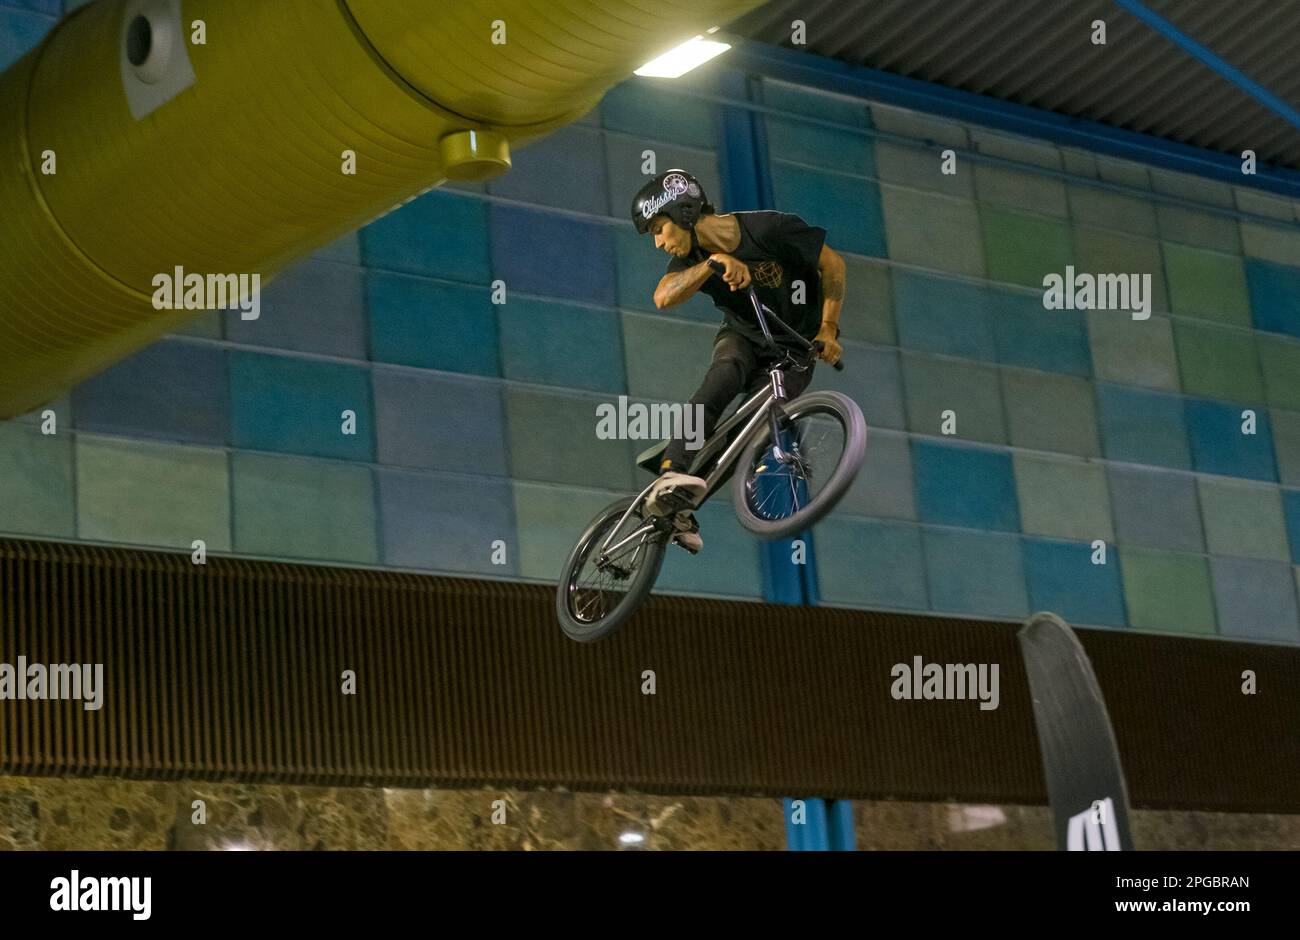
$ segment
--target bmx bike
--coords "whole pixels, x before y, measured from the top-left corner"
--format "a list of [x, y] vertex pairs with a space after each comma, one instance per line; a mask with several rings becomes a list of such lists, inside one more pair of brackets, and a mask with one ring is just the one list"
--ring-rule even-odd
[[[695, 503], [682, 506], [683, 512], [698, 509], [740, 469], [733, 488], [733, 506], [741, 526], [763, 540], [778, 540], [805, 531], [829, 513], [848, 490], [860, 468], [865, 453], [866, 425], [860, 409], [849, 397], [834, 391], [816, 391], [788, 400], [785, 391], [785, 374], [810, 369], [821, 347], [799, 335], [759, 300], [751, 286], [748, 294], [768, 351], [780, 354], [764, 383], [713, 431], [694, 456], [689, 472], [706, 480], [707, 490]], [[556, 597], [557, 618], [564, 633], [575, 641], [590, 642], [610, 634], [627, 620], [647, 597], [656, 580], [675, 529], [672, 515], [658, 517], [644, 511], [653, 480], [638, 495], [618, 499], [599, 513], [583, 531], [562, 570]], [[656, 475], [666, 441], [639, 455], [637, 464]], [[769, 322], [789, 336], [784, 345], [774, 340]]]

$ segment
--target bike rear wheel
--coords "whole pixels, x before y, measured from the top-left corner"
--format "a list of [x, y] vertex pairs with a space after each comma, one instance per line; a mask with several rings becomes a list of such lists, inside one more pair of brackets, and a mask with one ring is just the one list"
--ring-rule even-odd
[[626, 498], [613, 503], [598, 514], [580, 536], [562, 571], [556, 597], [557, 617], [566, 636], [581, 642], [589, 642], [607, 635], [622, 625], [640, 605], [653, 587], [662, 565], [669, 536], [634, 511], [619, 524], [634, 499]]
[[736, 515], [744, 528], [764, 540], [783, 539], [804, 531], [828, 514], [847, 492], [860, 468], [865, 454], [866, 426], [860, 409], [849, 397], [837, 392], [821, 391], [810, 393], [785, 404], [779, 446], [774, 448], [769, 428], [764, 428], [741, 456], [733, 492]]

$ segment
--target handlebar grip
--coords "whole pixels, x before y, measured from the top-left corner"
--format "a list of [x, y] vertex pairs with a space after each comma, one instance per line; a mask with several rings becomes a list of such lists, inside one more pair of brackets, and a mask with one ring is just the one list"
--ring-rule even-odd
[[[844, 365], [841, 357], [841, 359], [831, 365], [837, 371], [844, 371]], [[815, 341], [811, 344], [818, 353], [824, 348], [824, 344], [819, 341]]]

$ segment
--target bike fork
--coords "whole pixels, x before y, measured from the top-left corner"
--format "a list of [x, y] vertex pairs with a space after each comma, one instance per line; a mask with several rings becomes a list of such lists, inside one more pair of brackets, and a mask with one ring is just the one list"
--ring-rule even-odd
[[775, 369], [770, 372], [773, 400], [770, 404], [767, 415], [772, 444], [773, 453], [778, 461], [785, 461], [788, 455], [781, 446], [780, 427], [780, 420], [786, 416], [780, 405], [787, 400], [784, 385], [783, 374], [779, 369]]

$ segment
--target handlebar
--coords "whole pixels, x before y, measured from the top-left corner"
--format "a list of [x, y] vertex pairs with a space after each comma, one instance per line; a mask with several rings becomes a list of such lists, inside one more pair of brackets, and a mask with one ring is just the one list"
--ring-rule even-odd
[[[781, 318], [760, 301], [752, 284], [746, 289], [755, 313], [758, 323], [769, 348], [777, 351], [781, 348], [773, 337], [767, 322], [768, 318], [772, 320], [790, 336], [806, 352], [820, 352], [824, 345], [819, 341], [809, 341], [784, 322]], [[842, 360], [831, 364], [836, 371], [843, 371], [844, 367]]]

